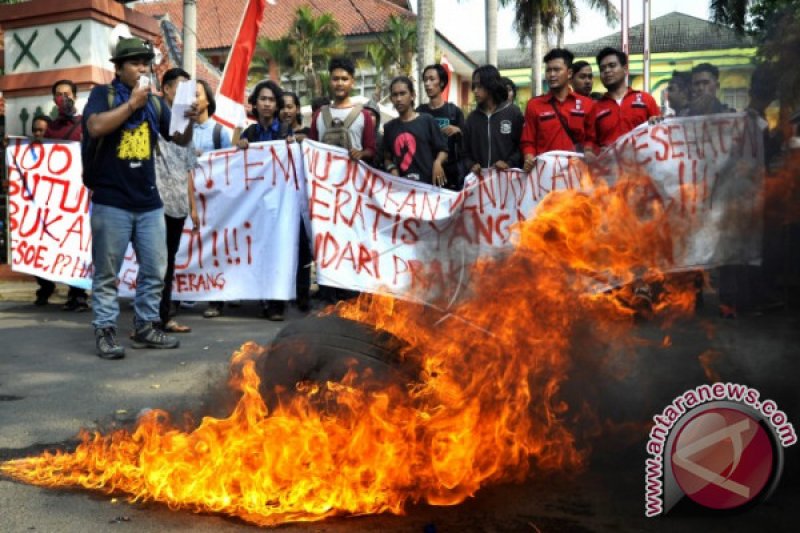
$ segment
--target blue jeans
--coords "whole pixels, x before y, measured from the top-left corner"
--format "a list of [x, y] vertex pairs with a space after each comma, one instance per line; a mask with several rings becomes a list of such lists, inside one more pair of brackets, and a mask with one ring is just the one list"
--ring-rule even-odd
[[159, 307], [167, 263], [165, 222], [162, 208], [144, 212], [133, 212], [105, 205], [91, 204], [92, 254], [94, 269], [92, 284], [92, 302], [94, 314], [93, 328], [116, 327], [119, 311], [117, 280], [128, 244], [132, 241], [138, 263], [134, 307], [135, 316], [134, 324], [137, 329], [147, 323], [160, 321]]

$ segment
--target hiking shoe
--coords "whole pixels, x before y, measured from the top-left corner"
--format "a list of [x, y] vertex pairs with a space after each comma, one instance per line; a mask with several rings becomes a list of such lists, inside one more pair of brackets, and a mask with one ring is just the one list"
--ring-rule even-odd
[[166, 335], [163, 330], [151, 323], [147, 324], [137, 329], [134, 334], [132, 340], [132, 347], [136, 349], [148, 348], [155, 349], [171, 349], [178, 348], [180, 343], [178, 339], [172, 336]]
[[97, 354], [101, 359], [111, 360], [124, 358], [125, 354], [124, 347], [117, 343], [116, 336], [116, 330], [112, 327], [107, 327], [105, 328], [100, 328], [95, 330]]

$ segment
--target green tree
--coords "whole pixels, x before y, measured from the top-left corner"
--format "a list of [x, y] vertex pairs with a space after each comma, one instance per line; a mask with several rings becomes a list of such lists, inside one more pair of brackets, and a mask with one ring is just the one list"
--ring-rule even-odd
[[378, 43], [369, 43], [365, 49], [365, 56], [359, 62], [359, 69], [364, 69], [370, 67], [374, 68], [375, 72], [375, 90], [372, 97], [377, 103], [382, 97], [383, 88], [386, 81], [386, 77], [390, 75], [393, 62], [393, 58], [386, 47]]
[[251, 68], [253, 74], [269, 71], [269, 60], [274, 61], [282, 73], [301, 73], [305, 79], [307, 96], [313, 98], [322, 94], [322, 82], [319, 75], [319, 70], [324, 70], [331, 57], [343, 53], [346, 47], [338, 23], [331, 13], [324, 13], [316, 17], [309, 6], [302, 6], [297, 9], [292, 27], [286, 35], [276, 40], [262, 39], [257, 42], [255, 69]]
[[276, 65], [279, 79], [283, 74], [290, 75], [294, 72], [294, 63], [290, 51], [290, 42], [287, 36], [273, 40], [264, 37], [257, 39], [256, 48], [249, 70], [249, 75], [253, 77], [265, 78], [269, 76], [272, 62]]
[[410, 76], [413, 69], [413, 59], [414, 53], [417, 47], [417, 28], [413, 22], [403, 17], [395, 15], [391, 15], [388, 20], [386, 30], [382, 37], [383, 42], [391, 59], [393, 74], [400, 74]]
[[290, 42], [289, 49], [297, 69], [305, 76], [307, 89], [311, 92], [312, 98], [322, 94], [321, 81], [316, 72], [318, 68], [324, 69], [331, 57], [343, 53], [345, 47], [338, 23], [331, 13], [326, 13], [315, 18], [310, 7], [304, 6], [298, 9], [295, 22], [289, 35]]
[[710, 7], [712, 20], [729, 26], [752, 37], [757, 45], [756, 61], [760, 71], [768, 73], [766, 83], [759, 83], [754, 78], [753, 85], [763, 85], [751, 88], [761, 93], [765, 84], [774, 90], [772, 95], [780, 100], [781, 112], [781, 121], [785, 124], [791, 111], [800, 101], [800, 73], [795, 65], [800, 47], [800, 0], [711, 0]]

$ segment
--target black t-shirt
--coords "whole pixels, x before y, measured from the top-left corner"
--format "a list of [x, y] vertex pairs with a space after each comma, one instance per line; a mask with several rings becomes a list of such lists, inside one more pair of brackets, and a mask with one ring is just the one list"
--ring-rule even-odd
[[[451, 125], [456, 126], [463, 132], [465, 124], [465, 118], [463, 113], [459, 107], [450, 102], [447, 102], [440, 107], [435, 109], [431, 108], [429, 104], [423, 104], [417, 107], [417, 112], [428, 114], [434, 117], [441, 129]], [[460, 162], [462, 154], [462, 134], [457, 134], [449, 137], [445, 136], [448, 143], [448, 160], [444, 167], [448, 175], [448, 181], [458, 180], [459, 181], [464, 177]]]
[[384, 126], [384, 137], [383, 141], [384, 153], [390, 155], [392, 162], [397, 165], [400, 175], [414, 180], [432, 184], [433, 161], [440, 152], [447, 152], [447, 142], [436, 121], [432, 116], [425, 114], [418, 114], [416, 118], [408, 122], [404, 122], [398, 118], [390, 121]]
[[[421, 104], [415, 111], [431, 115], [435, 118], [440, 129], [442, 129], [450, 125], [456, 126], [463, 131], [465, 120], [464, 114], [459, 107], [454, 104], [448, 102], [438, 108], [432, 109], [429, 104]], [[456, 160], [454, 156], [458, 155], [458, 150], [461, 139], [461, 134], [447, 137], [448, 143], [448, 152], [449, 156], [448, 161], [450, 164]]]

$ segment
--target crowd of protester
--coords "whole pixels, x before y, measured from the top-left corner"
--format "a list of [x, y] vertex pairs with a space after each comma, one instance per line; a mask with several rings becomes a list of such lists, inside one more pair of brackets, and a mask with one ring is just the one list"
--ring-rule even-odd
[[[450, 80], [448, 71], [438, 64], [425, 67], [421, 76], [428, 103], [418, 104], [414, 81], [402, 75], [391, 80], [388, 89], [397, 117], [381, 125], [381, 109], [373, 100], [361, 106], [351, 100], [356, 78], [355, 64], [345, 56], [331, 59], [329, 96], [313, 99], [311, 123], [304, 127], [300, 98], [269, 79], [257, 83], [249, 97], [253, 123], [234, 138], [213, 117], [216, 106], [209, 83], [197, 79], [196, 103], [185, 113], [190, 125], [182, 134], [169, 135], [170, 111], [179, 82], [191, 79], [188, 73], [178, 68], [167, 71], [161, 81], [162, 99], [139, 81], [149, 73], [153, 52], [141, 39], [122, 39], [112, 60], [116, 71], [113, 83], [93, 88], [82, 116], [75, 109], [76, 86], [70, 80], [61, 80], [52, 87], [58, 118], [35, 117], [32, 123], [33, 137], [81, 141], [96, 152], [100, 162], [86, 172], [93, 172], [92, 252], [95, 268], [91, 298], [98, 356], [107, 359], [124, 358], [124, 349], [117, 338], [118, 305], [116, 280], [128, 242], [132, 242], [140, 265], [134, 301], [134, 330], [131, 336], [133, 348], [174, 348], [180, 344], [172, 334], [192, 331], [174, 318], [178, 303], [170, 301], [175, 260], [187, 216], [196, 232], [199, 228], [191, 171], [198, 157], [205, 152], [234, 146], [246, 151], [251, 143], [280, 140], [297, 143], [309, 139], [345, 148], [353, 161], [361, 161], [396, 176], [454, 190], [463, 189], [467, 175], [480, 180], [485, 169], [533, 168], [536, 155], [556, 150], [582, 153], [590, 165], [599, 151], [641, 124], [675, 116], [693, 116], [733, 111], [718, 99], [719, 70], [705, 62], [686, 72], [674, 71], [666, 89], [666, 105], [660, 107], [649, 93], [629, 87], [628, 57], [620, 50], [606, 47], [597, 54], [596, 65], [605, 93], [595, 91], [595, 68], [586, 61], [575, 62], [570, 50], [555, 48], [544, 57], [547, 92], [518, 107], [516, 85], [490, 64], [473, 71], [470, 84], [475, 107], [467, 113], [443, 97]], [[743, 305], [741, 288], [751, 271], [732, 266], [718, 270], [721, 315], [732, 319]], [[307, 230], [301, 220], [296, 303], [301, 312], [310, 310], [312, 253]], [[262, 301], [262, 315], [269, 320], [284, 320], [288, 301]], [[88, 296], [82, 289], [70, 287], [65, 310], [88, 311]], [[355, 292], [320, 286], [319, 297], [332, 302], [354, 296]], [[45, 305], [56, 286], [39, 277], [35, 305]], [[224, 312], [225, 302], [210, 302], [202, 316], [215, 319]], [[703, 273], [698, 273], [698, 307], [702, 306]], [[750, 107], [763, 118], [765, 104]]]

